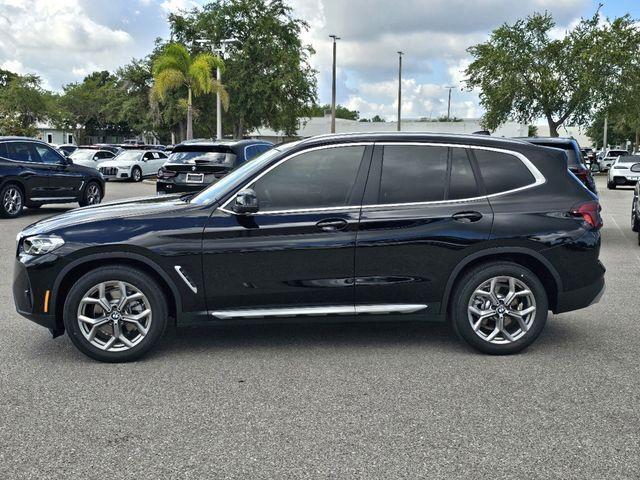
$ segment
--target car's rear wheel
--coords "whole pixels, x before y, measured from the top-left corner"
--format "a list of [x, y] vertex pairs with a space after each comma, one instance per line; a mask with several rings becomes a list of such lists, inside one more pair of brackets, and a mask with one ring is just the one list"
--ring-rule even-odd
[[95, 205], [100, 203], [102, 199], [102, 192], [99, 185], [95, 182], [89, 182], [85, 188], [81, 200], [79, 201], [79, 205], [85, 207], [83, 206]]
[[477, 350], [490, 354], [511, 354], [519, 352], [530, 345], [538, 336], [545, 325], [548, 313], [548, 299], [543, 286], [537, 276], [528, 269], [511, 262], [493, 262], [480, 265], [465, 273], [458, 283], [453, 294], [453, 302], [451, 310], [454, 328], [460, 337]]
[[137, 167], [133, 167], [132, 171], [131, 176], [133, 182], [140, 182], [142, 179], [142, 172], [140, 168], [136, 166]]
[[64, 322], [66, 330], [75, 346], [81, 351], [92, 358], [106, 362], [124, 362], [137, 359], [149, 351], [163, 334], [167, 321], [167, 306], [161, 289], [155, 280], [142, 271], [124, 266], [115, 266], [97, 269], [86, 274], [73, 285], [68, 294], [64, 306]]
[[633, 232], [638, 232], [640, 229], [640, 224], [639, 224], [636, 212], [637, 208], [637, 200], [635, 197], [632, 203], [631, 216], [631, 227]]
[[7, 184], [0, 191], [0, 217], [9, 218], [14, 218], [20, 215], [23, 209], [25, 201], [23, 191], [17, 184]]

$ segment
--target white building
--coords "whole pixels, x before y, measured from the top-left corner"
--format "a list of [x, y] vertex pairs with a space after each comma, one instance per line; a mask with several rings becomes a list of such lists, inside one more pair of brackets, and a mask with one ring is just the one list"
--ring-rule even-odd
[[[300, 126], [294, 137], [285, 136], [283, 132], [277, 132], [268, 128], [261, 128], [249, 133], [249, 136], [279, 143], [299, 138], [306, 138], [318, 135], [330, 133], [331, 119], [329, 115], [324, 117], [314, 117], [300, 120]], [[469, 134], [483, 129], [480, 123], [480, 119], [465, 119], [459, 122], [433, 122], [414, 120], [402, 120], [401, 127], [403, 132], [450, 133], [455, 134]], [[361, 122], [352, 120], [336, 119], [336, 133], [397, 132], [397, 122]], [[515, 123], [506, 123], [491, 135], [505, 137], [527, 136], [528, 126]]]

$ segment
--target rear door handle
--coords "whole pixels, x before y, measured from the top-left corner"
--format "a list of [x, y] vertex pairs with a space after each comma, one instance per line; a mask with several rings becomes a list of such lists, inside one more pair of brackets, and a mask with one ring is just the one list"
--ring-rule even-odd
[[343, 219], [329, 219], [320, 221], [315, 225], [323, 231], [339, 231], [344, 229], [348, 226], [348, 222]]
[[463, 223], [469, 223], [476, 222], [482, 219], [483, 215], [479, 212], [475, 211], [467, 211], [465, 212], [459, 212], [451, 216], [456, 221]]

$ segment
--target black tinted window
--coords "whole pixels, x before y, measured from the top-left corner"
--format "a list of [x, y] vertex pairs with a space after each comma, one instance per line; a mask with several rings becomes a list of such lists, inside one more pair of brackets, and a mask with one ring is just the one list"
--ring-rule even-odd
[[448, 147], [440, 147], [404, 145], [384, 147], [379, 199], [379, 203], [384, 204], [439, 201], [444, 199], [447, 165]]
[[18, 161], [25, 162], [41, 162], [40, 157], [35, 149], [31, 143], [25, 142], [7, 142], [7, 158]]
[[557, 148], [565, 151], [568, 160], [567, 164], [569, 168], [582, 166], [582, 163], [580, 159], [577, 155], [575, 150], [573, 144], [568, 143], [564, 144], [556, 143], [550, 143], [546, 144], [542, 143], [537, 143], [537, 145], [545, 146], [546, 147]]
[[260, 204], [260, 210], [286, 210], [306, 208], [335, 207], [347, 205], [354, 185], [365, 147], [355, 146], [329, 148], [303, 153], [283, 163], [259, 179], [253, 186], [257, 194]]
[[487, 150], [473, 149], [474, 153], [476, 157], [485, 186], [488, 194], [498, 193], [518, 188], [532, 184], [535, 180], [532, 174], [519, 158], [513, 155]]
[[0, 143], [0, 157], [5, 157], [6, 159], [8, 154], [7, 152], [7, 148], [5, 143]]
[[39, 144], [35, 144], [35, 148], [40, 158], [43, 163], [52, 164], [58, 164], [62, 162], [62, 155], [57, 153], [55, 150], [47, 146]]
[[449, 192], [447, 198], [453, 200], [477, 197], [479, 194], [475, 177], [466, 150], [459, 148], [451, 148], [451, 170], [449, 188]]

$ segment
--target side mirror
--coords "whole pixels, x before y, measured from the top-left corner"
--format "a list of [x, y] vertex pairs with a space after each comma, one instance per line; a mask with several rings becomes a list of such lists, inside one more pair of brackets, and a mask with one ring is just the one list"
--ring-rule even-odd
[[233, 207], [232, 208], [235, 213], [242, 214], [249, 214], [258, 212], [259, 208], [259, 202], [256, 193], [253, 189], [244, 189], [237, 194], [233, 203]]

